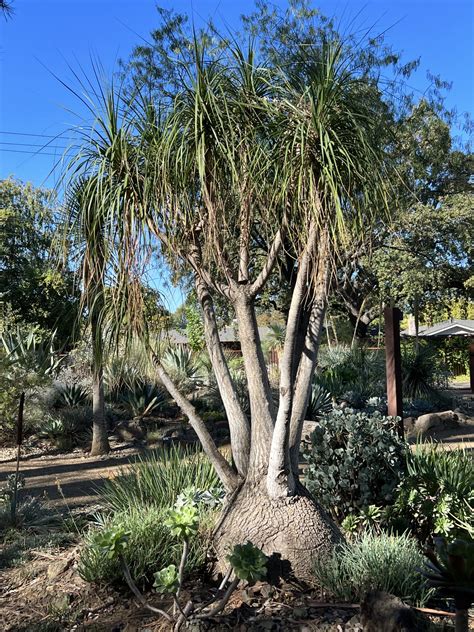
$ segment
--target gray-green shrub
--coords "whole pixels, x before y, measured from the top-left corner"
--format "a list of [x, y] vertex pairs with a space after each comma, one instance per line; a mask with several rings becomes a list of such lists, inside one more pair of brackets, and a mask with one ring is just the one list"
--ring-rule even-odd
[[366, 532], [353, 542], [343, 544], [336, 548], [328, 559], [315, 561], [314, 575], [318, 585], [338, 600], [354, 602], [360, 601], [368, 590], [381, 590], [397, 596], [409, 603], [422, 606], [428, 599], [432, 591], [428, 588], [420, 572], [424, 562], [424, 557], [415, 540], [407, 535], [397, 536], [382, 533], [378, 535]]
[[311, 436], [311, 445], [303, 448], [303, 455], [307, 465], [305, 472], [305, 483], [310, 491], [333, 516], [339, 523], [348, 515], [370, 505], [386, 505], [393, 500], [394, 491], [402, 476], [405, 464], [406, 443], [398, 437], [396, 427], [398, 422], [395, 418], [383, 417], [377, 412], [370, 414], [349, 409], [335, 409], [320, 420]]

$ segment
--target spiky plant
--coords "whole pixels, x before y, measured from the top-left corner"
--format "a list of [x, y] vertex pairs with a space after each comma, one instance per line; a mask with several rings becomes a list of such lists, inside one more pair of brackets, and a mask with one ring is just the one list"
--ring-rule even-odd
[[468, 615], [468, 610], [474, 601], [474, 541], [457, 539], [448, 544], [444, 538], [435, 538], [435, 549], [425, 550], [429, 561], [425, 565], [425, 569], [421, 572], [428, 579], [428, 584], [436, 589], [440, 595], [454, 599], [456, 611], [455, 626], [456, 632], [468, 632], [469, 628]]

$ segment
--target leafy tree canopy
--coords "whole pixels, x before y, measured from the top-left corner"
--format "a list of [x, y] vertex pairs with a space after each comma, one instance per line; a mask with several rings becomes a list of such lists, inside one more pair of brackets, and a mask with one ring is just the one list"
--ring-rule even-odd
[[9, 314], [18, 320], [35, 325], [50, 331], [57, 330], [57, 339], [62, 345], [69, 339], [73, 331], [78, 301], [78, 294], [74, 284], [74, 276], [67, 262], [60, 263], [54, 253], [63, 237], [63, 230], [60, 216], [54, 205], [54, 199], [49, 191], [10, 178], [0, 182], [0, 297], [3, 317]]

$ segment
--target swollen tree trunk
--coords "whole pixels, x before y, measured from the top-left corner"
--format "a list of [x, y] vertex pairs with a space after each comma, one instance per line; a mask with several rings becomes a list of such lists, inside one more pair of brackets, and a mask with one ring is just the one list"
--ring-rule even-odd
[[335, 545], [341, 541], [342, 536], [330, 517], [314, 500], [303, 486], [298, 485], [293, 496], [274, 498], [269, 497], [264, 478], [260, 484], [246, 482], [223, 511], [223, 516], [214, 533], [214, 546], [217, 556], [217, 570], [224, 574], [227, 569], [225, 559], [229, 550], [233, 545], [250, 541], [261, 549], [270, 559], [269, 567], [270, 579], [275, 580], [279, 578], [288, 579], [295, 578], [310, 583], [315, 583], [312, 571], [315, 559], [319, 559], [329, 556]]
[[91, 456], [95, 456], [107, 454], [110, 450], [105, 412], [105, 404], [103, 374], [102, 355], [102, 342], [99, 322], [94, 318], [91, 323], [93, 353], [92, 370], [93, 386], [92, 384], [93, 396], [93, 430], [91, 452]]

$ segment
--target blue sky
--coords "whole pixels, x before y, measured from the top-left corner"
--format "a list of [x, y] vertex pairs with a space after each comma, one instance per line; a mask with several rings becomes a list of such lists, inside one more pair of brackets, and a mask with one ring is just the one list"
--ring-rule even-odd
[[[12, 174], [37, 185], [54, 183], [47, 176], [56, 160], [56, 156], [21, 153], [34, 151], [50, 139], [39, 136], [22, 136], [18, 134], [35, 134], [56, 135], [79, 121], [73, 113], [81, 112], [77, 99], [69, 93], [53, 75], [57, 75], [69, 84], [74, 84], [71, 68], [90, 68], [91, 55], [98, 57], [108, 71], [116, 68], [119, 56], [126, 58], [134, 45], [147, 36], [157, 21], [154, 0], [14, 0], [15, 14], [10, 21], [1, 20], [0, 32], [1, 98], [0, 123], [0, 178]], [[316, 2], [325, 14], [334, 16], [346, 24], [353, 17], [359, 26], [375, 24], [374, 31], [382, 31], [389, 27], [386, 40], [405, 52], [407, 60], [421, 55], [422, 67], [412, 82], [417, 89], [426, 89], [425, 71], [429, 69], [454, 83], [447, 102], [462, 111], [473, 111], [474, 93], [472, 69], [474, 65], [474, 2], [470, 0], [328, 1]], [[209, 14], [231, 26], [237, 24], [240, 13], [250, 10], [253, 4], [248, 0], [238, 2], [225, 0], [176, 0], [172, 2], [161, 0], [161, 6], [191, 13], [197, 23]], [[54, 154], [64, 141], [51, 142], [51, 149], [41, 151]], [[277, 0], [276, 4], [284, 5], [283, 0]]]
[[[41, 148], [50, 138], [79, 123], [77, 113], [81, 111], [77, 98], [70, 94], [54, 75], [74, 86], [72, 69], [89, 68], [91, 56], [98, 58], [108, 72], [117, 69], [117, 58], [126, 58], [133, 47], [145, 38], [158, 23], [154, 0], [14, 0], [15, 13], [12, 19], [5, 21], [0, 18], [0, 178], [11, 175], [38, 185], [54, 185], [54, 177], [47, 177], [62, 152], [65, 140], [53, 141], [47, 151]], [[337, 1], [324, 0], [315, 3], [326, 15], [333, 16], [347, 26], [352, 18], [359, 27], [374, 25], [374, 34], [389, 28], [385, 39], [398, 50], [404, 51], [407, 60], [421, 56], [421, 69], [411, 81], [414, 88], [422, 91], [428, 86], [425, 75], [427, 69], [454, 83], [447, 104], [472, 113], [474, 104], [473, 68], [474, 64], [474, 0], [351, 0]], [[211, 14], [218, 23], [231, 27], [238, 24], [240, 14], [251, 11], [254, 2], [247, 0], [238, 2], [226, 0], [160, 0], [159, 5], [191, 14], [197, 24]], [[285, 6], [284, 0], [274, 0], [276, 5]], [[40, 149], [39, 155], [31, 154]]]

